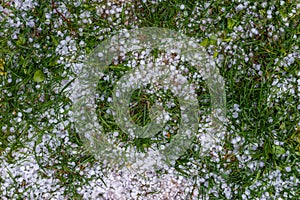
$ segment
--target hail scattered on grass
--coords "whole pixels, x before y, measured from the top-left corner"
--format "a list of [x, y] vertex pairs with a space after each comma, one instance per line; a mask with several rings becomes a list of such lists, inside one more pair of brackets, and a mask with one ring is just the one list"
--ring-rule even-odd
[[[4, 1], [0, 2], [0, 128], [0, 195], [3, 199], [149, 199], [298, 199], [300, 195], [299, 187], [300, 167], [300, 118], [299, 25], [298, 21], [300, 4], [295, 1], [209, 1], [205, 3], [175, 0], [169, 1], [53, 1], [46, 3], [34, 0], [18, 1]], [[228, 124], [224, 145], [204, 156], [199, 151], [202, 132], [210, 127], [200, 126], [192, 147], [172, 166], [166, 165], [158, 170], [145, 170], [145, 163], [152, 163], [151, 159], [114, 169], [109, 168], [105, 160], [97, 160], [85, 149], [73, 124], [69, 86], [76, 77], [76, 73], [84, 67], [84, 59], [98, 44], [121, 29], [134, 29], [146, 26], [162, 27], [180, 31], [197, 40], [215, 60], [226, 82], [226, 89], [228, 104]], [[171, 134], [176, 134], [176, 117], [177, 104], [176, 99], [155, 88], [145, 88], [141, 96], [136, 95], [132, 102], [132, 118], [136, 117], [137, 123], [147, 123], [147, 116], [142, 120], [141, 107], [151, 101], [151, 93], [155, 93], [155, 98], [163, 100], [172, 115], [164, 116], [169, 123], [157, 138], [167, 142]], [[201, 121], [209, 123], [209, 118], [205, 117], [209, 97], [202, 79], [197, 73], [187, 73], [188, 63], [180, 63], [180, 56], [159, 53], [157, 61], [166, 62], [199, 84], [200, 103], [203, 107]], [[115, 138], [122, 139], [133, 148], [128, 150], [128, 154], [143, 150], [147, 151], [150, 155], [157, 156], [151, 148], [156, 143], [135, 143], [123, 137], [112, 122], [107, 128]], [[132, 52], [130, 59], [117, 61], [111, 66], [130, 67], [148, 62], [156, 63], [149, 58], [150, 52]], [[109, 89], [103, 91], [99, 90], [99, 105], [104, 105], [106, 121], [110, 122], [111, 118], [107, 106], [110, 100]], [[114, 72], [105, 74], [107, 84], [114, 82]]]

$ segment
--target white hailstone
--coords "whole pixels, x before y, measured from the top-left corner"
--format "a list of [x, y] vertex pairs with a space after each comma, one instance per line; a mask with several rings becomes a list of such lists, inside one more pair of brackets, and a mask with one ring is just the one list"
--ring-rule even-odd
[[62, 108], [60, 108], [59, 111], [60, 113], [64, 113], [65, 110]]
[[225, 196], [227, 199], [231, 199], [232, 195], [231, 193], [231, 189], [228, 187], [224, 190]]
[[237, 104], [232, 105], [234, 106], [234, 110], [238, 112], [240, 111], [239, 105]]
[[176, 66], [172, 65], [171, 64], [170, 69], [173, 73], [176, 69]]
[[112, 102], [112, 98], [110, 97], [108, 97], [107, 100], [107, 102]]
[[165, 113], [164, 118], [165, 123], [166, 122], [170, 120], [171, 118], [169, 114], [167, 113]]
[[260, 5], [264, 8], [268, 7], [267, 6], [267, 2], [264, 2]]
[[246, 165], [251, 169], [249, 170], [254, 170], [255, 164], [254, 162], [251, 162]]
[[240, 11], [244, 9], [244, 5], [242, 4], [240, 4], [236, 7], [236, 11]]
[[140, 64], [143, 65], [147, 64], [146, 63], [145, 60], [140, 60]]
[[12, 133], [16, 132], [15, 131], [14, 127], [10, 127], [9, 131]]
[[245, 190], [245, 194], [249, 196], [250, 195], [250, 191], [251, 190], [247, 189]]
[[291, 167], [289, 166], [284, 169], [288, 172], [291, 172]]
[[274, 144], [276, 145], [280, 145], [280, 142], [278, 140], [274, 140]]
[[269, 197], [269, 192], [266, 192], [265, 195], [267, 197]]
[[236, 144], [237, 142], [236, 138], [233, 138], [231, 141], [232, 144]]
[[185, 9], [185, 5], [183, 3], [181, 6], [180, 4], [180, 9], [183, 10]]
[[238, 112], [233, 112], [232, 114], [233, 118], [237, 119], [239, 115]]
[[123, 8], [120, 7], [116, 8], [116, 12], [119, 13], [123, 12], [122, 11], [122, 9]]
[[259, 34], [258, 30], [256, 28], [252, 28], [251, 31], [252, 33], [256, 35]]
[[113, 134], [114, 137], [116, 137], [120, 134], [119, 133], [115, 131]]

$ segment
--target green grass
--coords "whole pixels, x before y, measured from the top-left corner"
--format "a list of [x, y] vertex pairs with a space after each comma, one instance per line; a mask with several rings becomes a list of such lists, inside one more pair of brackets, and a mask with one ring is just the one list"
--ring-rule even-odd
[[[76, 7], [73, 1], [65, 2], [67, 13], [61, 10], [47, 19], [45, 14], [61, 7], [61, 3], [54, 1], [50, 4], [40, 1], [38, 7], [23, 11], [14, 8], [10, 1], [0, 1], [1, 8], [10, 10], [15, 16], [10, 16], [5, 12], [0, 14], [0, 79], [0, 167], [17, 170], [13, 166], [22, 165], [22, 156], [33, 154], [33, 158], [39, 167], [37, 175], [46, 178], [52, 177], [59, 180], [56, 189], [41, 189], [41, 194], [60, 192], [68, 199], [84, 199], [83, 195], [78, 192], [79, 187], [91, 184], [92, 180], [98, 179], [102, 181], [109, 172], [109, 168], [99, 169], [103, 173], [90, 175], [86, 170], [104, 161], [98, 160], [85, 148], [81, 137], [70, 120], [69, 112], [72, 108], [72, 102], [69, 96], [68, 86], [77, 77], [73, 69], [74, 65], [82, 63], [86, 55], [90, 54], [99, 43], [124, 28], [131, 29], [135, 27], [160, 27], [180, 31], [190, 37], [194, 37], [217, 61], [218, 67], [226, 85], [227, 115], [229, 121], [222, 151], [215, 155], [210, 154], [201, 156], [198, 146], [199, 140], [195, 139], [191, 148], [175, 163], [175, 169], [184, 176], [192, 179], [203, 198], [216, 199], [226, 199], [222, 184], [226, 183], [232, 191], [231, 199], [240, 199], [250, 190], [249, 199], [263, 199], [265, 192], [269, 192], [270, 198], [299, 199], [300, 191], [295, 182], [288, 183], [291, 177], [299, 181], [300, 177], [300, 142], [299, 39], [300, 27], [298, 21], [300, 13], [295, 1], [287, 1], [281, 6], [279, 1], [273, 1], [265, 8], [261, 6], [262, 2], [250, 1], [248, 7], [258, 4], [251, 14], [245, 9], [237, 11], [238, 3], [227, 1], [213, 1], [209, 4], [198, 1], [171, 0], [158, 3], [142, 2], [126, 3], [119, 17], [111, 14], [97, 14], [97, 8], [107, 3], [83, 3]], [[111, 81], [100, 80], [97, 87], [99, 94], [107, 97], [102, 101], [97, 101], [99, 122], [107, 134], [118, 131], [118, 139], [128, 147], [135, 146], [138, 151], [145, 152], [152, 148], [169, 142], [176, 133], [178, 122], [181, 118], [179, 100], [169, 91], [157, 90], [156, 95], [150, 95], [142, 89], [135, 92], [132, 97], [131, 117], [134, 122], [140, 125], [146, 125], [150, 122], [149, 108], [157, 101], [164, 102], [173, 101], [175, 106], [170, 108], [164, 107], [172, 115], [172, 119], [165, 128], [165, 132], [161, 131], [152, 139], [132, 139], [119, 128], [112, 115], [106, 112], [111, 107], [106, 98], [111, 96], [113, 86]], [[31, 190], [33, 186], [25, 180], [19, 180], [13, 171], [0, 178], [0, 197], [4, 199], [26, 199], [26, 190]], [[200, 88], [197, 92], [199, 104], [205, 115], [209, 112], [209, 94], [204, 81], [199, 79]], [[125, 63], [135, 57], [129, 53], [128, 60], [117, 64], [112, 63], [105, 72], [120, 77], [130, 69]], [[73, 42], [61, 46], [77, 47], [73, 50], [66, 50], [66, 54], [58, 53], [58, 48], [67, 37]], [[271, 176], [277, 170], [281, 171], [281, 179], [285, 181], [286, 186], [274, 184], [277, 175]], [[91, 23], [82, 23], [83, 17], [78, 16], [85, 11], [89, 11]], [[245, 33], [255, 27], [261, 33], [252, 37]], [[265, 164], [252, 170], [248, 167], [252, 161]], [[285, 66], [279, 64], [292, 55], [294, 62]], [[190, 70], [189, 75], [195, 73], [196, 67], [180, 62]], [[165, 53], [154, 51], [148, 56], [159, 57]], [[36, 20], [32, 27], [25, 24], [31, 17]], [[20, 21], [21, 25], [17, 27], [10, 23], [10, 19]], [[280, 90], [280, 83], [286, 84], [289, 91]], [[268, 20], [268, 9], [272, 9], [272, 18]], [[11, 37], [17, 29], [19, 31], [15, 40]], [[238, 137], [242, 138], [240, 142], [231, 142]], [[7, 180], [13, 180], [14, 184], [6, 185]], [[251, 160], [245, 161], [244, 156], [250, 156]], [[181, 4], [185, 4], [185, 10], [180, 9]], [[243, 31], [235, 31], [240, 25]], [[201, 184], [201, 178], [205, 178], [205, 184]], [[239, 111], [234, 110], [235, 105], [239, 106]], [[238, 112], [238, 118], [234, 117], [234, 112]], [[49, 176], [47, 169], [54, 173]], [[122, 3], [115, 1], [117, 6]], [[62, 36], [57, 35], [60, 30]], [[278, 79], [278, 84], [273, 84]], [[126, 8], [129, 13], [125, 14]]]

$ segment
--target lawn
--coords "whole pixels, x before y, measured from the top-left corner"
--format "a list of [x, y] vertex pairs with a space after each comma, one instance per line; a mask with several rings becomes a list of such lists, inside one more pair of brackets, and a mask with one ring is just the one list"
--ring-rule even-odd
[[296, 199], [300, 199], [300, 40], [300, 4], [297, 0], [279, 1], [242, 1], [142, 0], [23, 0], [0, 0], [0, 199], [98, 199], [102, 200], [153, 199]]

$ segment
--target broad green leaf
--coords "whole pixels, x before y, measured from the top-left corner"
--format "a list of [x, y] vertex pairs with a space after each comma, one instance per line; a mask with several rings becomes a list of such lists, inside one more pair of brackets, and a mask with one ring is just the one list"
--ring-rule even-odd
[[26, 39], [23, 35], [19, 35], [18, 40], [16, 42], [17, 45], [21, 46], [25, 45], [26, 41]]
[[283, 122], [280, 126], [279, 128], [282, 130], [286, 129], [285, 128], [285, 123]]
[[41, 82], [44, 81], [45, 77], [45, 76], [42, 70], [38, 70], [34, 73], [33, 80], [33, 81], [37, 82]]
[[200, 43], [201, 46], [206, 47], [209, 45], [209, 40], [210, 39], [206, 38]]
[[200, 44], [201, 46], [206, 47], [209, 45], [217, 45], [217, 36], [213, 35], [208, 38], [205, 38]]
[[264, 9], [260, 9], [258, 12], [263, 16], [265, 15], [266, 11]]
[[278, 154], [276, 155], [281, 155], [285, 153], [285, 149], [282, 147], [278, 145], [273, 145], [273, 153]]
[[300, 156], [300, 145], [297, 145], [295, 149], [295, 154], [299, 156]]
[[218, 37], [215, 35], [211, 35], [211, 37], [209, 39], [209, 44], [213, 45], [217, 45], [217, 41]]
[[214, 58], [216, 58], [218, 56], [218, 52], [216, 52], [218, 51], [214, 52], [213, 57]]
[[235, 24], [236, 24], [235, 20], [229, 18], [228, 20], [227, 18], [227, 28], [231, 30], [232, 30]]
[[223, 41], [225, 42], [229, 42], [233, 39], [230, 37], [226, 38], [224, 38]]
[[282, 18], [287, 18], [287, 14], [285, 10], [281, 9], [280, 11], [279, 9], [279, 12]]
[[0, 59], [0, 75], [3, 76], [7, 74], [7, 72], [5, 72], [4, 65], [5, 63], [3, 59]]

